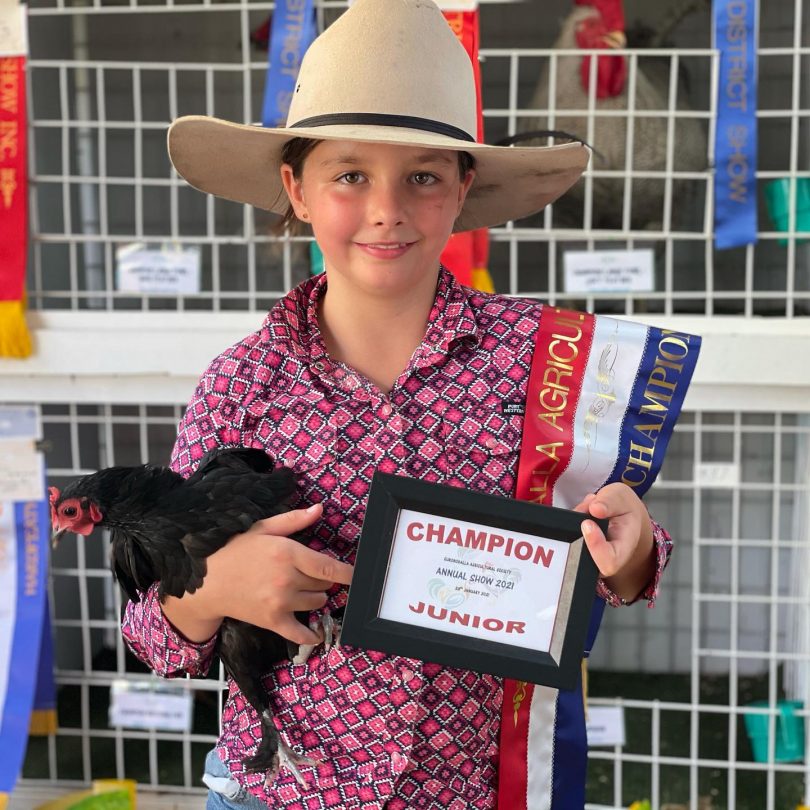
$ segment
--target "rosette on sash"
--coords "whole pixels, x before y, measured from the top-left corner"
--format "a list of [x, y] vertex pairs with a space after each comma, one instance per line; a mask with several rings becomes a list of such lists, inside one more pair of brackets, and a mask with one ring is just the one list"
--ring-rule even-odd
[[[542, 311], [529, 378], [516, 498], [572, 509], [587, 493], [621, 480], [643, 496], [656, 478], [696, 364], [701, 342], [700, 337], [616, 319], [546, 307]], [[506, 679], [501, 720], [499, 810], [581, 810], [584, 804], [587, 745], [581, 688], [565, 692]], [[589, 652], [598, 630], [605, 602], [596, 598], [586, 648]]]
[[24, 316], [25, 282], [27, 255], [27, 212], [26, 113], [25, 78], [26, 63], [25, 6], [7, 0], [0, 3], [0, 356], [24, 358], [31, 354], [31, 341]]

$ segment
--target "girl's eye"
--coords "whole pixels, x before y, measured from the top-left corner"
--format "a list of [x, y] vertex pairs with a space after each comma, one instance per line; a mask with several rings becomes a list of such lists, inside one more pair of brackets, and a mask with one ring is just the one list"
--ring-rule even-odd
[[426, 172], [419, 172], [413, 175], [413, 179], [416, 184], [425, 186], [435, 184], [433, 183], [438, 182], [438, 178], [434, 175], [430, 173]]
[[364, 177], [358, 172], [348, 172], [341, 175], [337, 180], [346, 184], [353, 185], [360, 183]]

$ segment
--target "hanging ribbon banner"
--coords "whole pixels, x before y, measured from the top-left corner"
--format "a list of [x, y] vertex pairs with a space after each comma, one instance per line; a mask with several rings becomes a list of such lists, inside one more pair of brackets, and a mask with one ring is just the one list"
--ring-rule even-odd
[[752, 244], [757, 241], [757, 204], [756, 181], [757, 155], [757, 71], [756, 38], [757, 0], [713, 0], [714, 43], [720, 54], [715, 145], [715, 243], [718, 250]]
[[[696, 364], [701, 338], [601, 316], [579, 313], [546, 306], [542, 312], [530, 372], [515, 498], [571, 509], [589, 492], [595, 492], [608, 483], [623, 481], [641, 497], [655, 481]], [[505, 679], [501, 719], [498, 810], [572, 810], [585, 806], [587, 746], [582, 689], [566, 691]], [[594, 602], [585, 653], [592, 649], [605, 605], [599, 597]]]
[[33, 407], [10, 408], [0, 408], [0, 805], [13, 789], [23, 762], [35, 698], [46, 606], [46, 574], [50, 531], [49, 508], [45, 496], [45, 473], [42, 455], [35, 450], [34, 442], [39, 435], [39, 415]]
[[[489, 229], [483, 228], [452, 235], [441, 256], [441, 261], [456, 277], [461, 284], [487, 292], [495, 292], [487, 267], [489, 254]], [[451, 3], [439, 3], [445, 17], [451, 29], [464, 47], [471, 59], [475, 80], [477, 112], [477, 142], [483, 142], [483, 127], [481, 81], [479, 55], [479, 12], [476, 4], [471, 8], [450, 8]]]
[[280, 0], [276, 4], [273, 16], [268, 55], [268, 64], [262, 113], [262, 124], [266, 127], [284, 127], [295, 88], [297, 77], [304, 54], [315, 37], [316, 29], [312, 0]]
[[0, 5], [0, 356], [15, 357], [28, 357], [31, 352], [31, 343], [24, 317], [24, 299], [27, 251], [27, 228], [26, 101], [25, 92], [26, 58], [25, 7], [9, 0], [1, 0]]

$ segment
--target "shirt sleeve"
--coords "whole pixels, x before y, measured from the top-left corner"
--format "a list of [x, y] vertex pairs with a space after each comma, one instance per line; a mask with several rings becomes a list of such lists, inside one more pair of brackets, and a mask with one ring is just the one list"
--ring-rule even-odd
[[652, 578], [635, 599], [631, 600], [626, 600], [616, 594], [605, 584], [604, 580], [600, 576], [597, 586], [597, 595], [604, 599], [607, 604], [613, 607], [617, 607], [631, 604], [642, 599], [646, 599], [649, 607], [653, 607], [658, 594], [662, 574], [668, 563], [672, 552], [672, 539], [666, 530], [651, 518], [651, 523], [654, 545], [657, 557], [656, 568]]
[[179, 633], [163, 614], [157, 592], [158, 587], [156, 582], [141, 597], [140, 602], [128, 602], [122, 623], [122, 633], [125, 642], [134, 655], [161, 677], [175, 677], [185, 674], [195, 677], [207, 675], [213, 657], [217, 634], [204, 643], [191, 642]]

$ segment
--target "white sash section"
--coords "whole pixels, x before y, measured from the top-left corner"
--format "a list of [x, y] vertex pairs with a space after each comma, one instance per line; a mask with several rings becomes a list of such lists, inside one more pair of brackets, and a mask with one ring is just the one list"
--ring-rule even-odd
[[550, 810], [552, 797], [553, 775], [554, 733], [556, 719], [556, 711], [558, 690], [550, 687], [535, 685], [533, 692], [530, 710], [528, 737], [527, 787], [526, 810]]
[[573, 450], [570, 462], [557, 481], [553, 494], [553, 506], [572, 509], [588, 492], [593, 492], [605, 482], [616, 464], [621, 430], [647, 340], [648, 330], [644, 325], [601, 316], [596, 318], [592, 346], [585, 371], [581, 393], [575, 416]]

